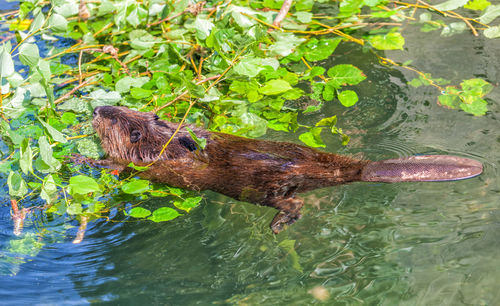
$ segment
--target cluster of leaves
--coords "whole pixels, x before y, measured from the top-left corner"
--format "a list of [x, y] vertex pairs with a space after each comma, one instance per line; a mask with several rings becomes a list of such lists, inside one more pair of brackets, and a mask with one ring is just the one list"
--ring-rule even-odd
[[[452, 10], [461, 6], [476, 10], [484, 10], [480, 18], [483, 25], [492, 22], [500, 13], [498, 7], [484, 0], [448, 0], [450, 7], [417, 6], [385, 0], [347, 0], [339, 2], [303, 0], [294, 1], [290, 11], [279, 27], [272, 24], [283, 0], [243, 1], [168, 1], [160, 0], [138, 1], [83, 1], [67, 0], [37, 1], [23, 1], [15, 18], [2, 17], [16, 37], [0, 45], [0, 96], [1, 110], [0, 131], [9, 149], [3, 152], [7, 157], [0, 165], [0, 170], [8, 175], [9, 192], [12, 198], [22, 199], [37, 194], [46, 202], [46, 212], [94, 218], [109, 210], [109, 195], [130, 195], [139, 197], [167, 195], [171, 197], [171, 207], [162, 207], [152, 212], [142, 207], [134, 207], [125, 213], [129, 216], [159, 221], [170, 220], [198, 205], [201, 198], [171, 187], [151, 186], [148, 182], [134, 178], [120, 180], [113, 174], [101, 170], [100, 176], [89, 174], [84, 166], [67, 167], [64, 158], [75, 151], [97, 159], [102, 153], [95, 138], [81, 136], [92, 133], [90, 122], [92, 111], [97, 106], [118, 104], [146, 111], [156, 111], [159, 116], [177, 122], [186, 121], [213, 130], [251, 137], [262, 137], [268, 130], [300, 132], [299, 139], [309, 146], [324, 147], [324, 130], [340, 136], [345, 145], [349, 139], [337, 125], [337, 116], [330, 115], [311, 126], [298, 123], [298, 114], [319, 111], [325, 103], [339, 103], [345, 107], [352, 107], [358, 102], [358, 94], [351, 88], [367, 78], [359, 68], [349, 63], [336, 65], [325, 69], [322, 65], [335, 51], [339, 44], [359, 44], [374, 51], [403, 49], [405, 41], [397, 23], [411, 17], [414, 7], [446, 16]], [[478, 115], [486, 112], [486, 104], [482, 98], [490, 89], [485, 81], [473, 79], [462, 83], [462, 90], [447, 87], [445, 95], [438, 98], [441, 104]], [[422, 30], [437, 24], [426, 15], [421, 15]], [[486, 37], [497, 37], [498, 26], [485, 28]], [[321, 5], [338, 16], [326, 16], [318, 10]], [[441, 27], [459, 28], [455, 24], [436, 23]], [[309, 101], [306, 106], [296, 101]], [[201, 147], [203, 139], [195, 139]], [[422, 81], [420, 85], [433, 85]]]

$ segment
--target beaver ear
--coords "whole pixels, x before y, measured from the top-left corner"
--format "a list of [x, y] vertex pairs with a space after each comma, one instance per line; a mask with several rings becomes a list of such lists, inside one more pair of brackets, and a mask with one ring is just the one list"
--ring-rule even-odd
[[137, 142], [138, 141], [142, 138], [142, 135], [140, 131], [138, 130], [132, 130], [130, 134], [130, 142], [133, 143]]

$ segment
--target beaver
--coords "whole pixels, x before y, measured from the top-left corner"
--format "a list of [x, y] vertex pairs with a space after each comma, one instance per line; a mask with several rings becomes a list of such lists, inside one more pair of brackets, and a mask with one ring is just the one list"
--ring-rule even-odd
[[[233, 135], [208, 131], [200, 128], [190, 127], [196, 138], [206, 139], [206, 145], [202, 149], [183, 126], [170, 141], [178, 127], [177, 123], [160, 120], [156, 114], [136, 111], [125, 107], [103, 106], [95, 108], [93, 116], [93, 126], [101, 140], [102, 147], [108, 158], [101, 160], [85, 160], [91, 165], [102, 166], [122, 171], [132, 162], [139, 166], [150, 165], [148, 169], [139, 173], [140, 177], [156, 182], [191, 190], [211, 190], [238, 200], [273, 207], [279, 210], [269, 226], [276, 235], [287, 225], [294, 223], [301, 217], [300, 211], [304, 203], [296, 194], [314, 189], [357, 181], [386, 182], [419, 181], [440, 181], [465, 179], [479, 175], [482, 171], [482, 165], [477, 161], [461, 157], [441, 155], [427, 155], [377, 161], [359, 160], [292, 143], [250, 139]], [[170, 140], [168, 146], [162, 151], [165, 145]]]

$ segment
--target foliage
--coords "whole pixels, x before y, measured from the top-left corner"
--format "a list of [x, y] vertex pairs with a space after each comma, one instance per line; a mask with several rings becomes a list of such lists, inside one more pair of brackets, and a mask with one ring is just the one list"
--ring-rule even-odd
[[[205, 2], [152, 0], [148, 1], [83, 1], [83, 7], [75, 0], [54, 0], [49, 2], [22, 0], [17, 14], [3, 15], [2, 22], [8, 24], [15, 37], [0, 45], [0, 76], [1, 132], [9, 150], [0, 170], [7, 174], [10, 197], [22, 200], [37, 193], [46, 203], [42, 208], [51, 213], [98, 218], [109, 211], [112, 197], [118, 195], [127, 199], [144, 199], [150, 195], [167, 197], [171, 205], [151, 211], [143, 207], [134, 207], [124, 212], [127, 216], [159, 222], [173, 219], [199, 205], [201, 197], [167, 186], [157, 186], [136, 178], [120, 179], [113, 173], [88, 169], [81, 165], [69, 167], [64, 157], [77, 152], [95, 158], [102, 156], [97, 140], [87, 135], [92, 132], [90, 121], [93, 108], [104, 105], [122, 105], [156, 113], [163, 119], [200, 125], [211, 130], [251, 137], [261, 137], [269, 130], [300, 132], [299, 139], [311, 147], [325, 147], [323, 140], [326, 131], [340, 137], [344, 145], [350, 140], [337, 125], [337, 117], [333, 114], [312, 125], [298, 123], [299, 114], [320, 110], [325, 103], [339, 103], [344, 107], [354, 107], [359, 99], [354, 87], [367, 78], [354, 64], [344, 63], [325, 69], [323, 61], [329, 58], [340, 44], [362, 45], [386, 63], [416, 72], [418, 77], [409, 83], [414, 86], [433, 86], [441, 91], [439, 104], [479, 116], [487, 113], [487, 103], [483, 98], [491, 89], [491, 85], [480, 79], [465, 80], [459, 86], [443, 86], [450, 81], [437, 79], [406, 64], [399, 64], [381, 56], [380, 50], [402, 50], [406, 41], [400, 29], [404, 21], [419, 25], [424, 32], [439, 30], [444, 37], [470, 29], [474, 33], [479, 22], [485, 27], [484, 36], [491, 38], [500, 37], [499, 25], [491, 25], [500, 14], [500, 7], [485, 0], [449, 0], [435, 6], [383, 0], [347, 0], [338, 2], [297, 0], [279, 27], [272, 23], [283, 1], [209, 1]], [[454, 11], [460, 8], [469, 9], [480, 21], [466, 18]], [[317, 9], [327, 4], [338, 16], [326, 16]], [[204, 148], [206, 141], [190, 131], [190, 135], [199, 147]], [[312, 100], [306, 108], [293, 101]], [[419, 19], [414, 21], [415, 10], [419, 12]]]

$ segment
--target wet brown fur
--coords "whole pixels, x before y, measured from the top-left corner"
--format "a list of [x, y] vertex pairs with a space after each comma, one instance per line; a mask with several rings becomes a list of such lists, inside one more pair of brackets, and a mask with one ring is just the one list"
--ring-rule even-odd
[[[273, 220], [271, 227], [275, 233], [279, 232], [285, 224], [291, 224], [299, 218], [303, 201], [295, 194], [318, 188], [360, 180], [361, 170], [368, 162], [319, 151], [315, 149], [291, 143], [258, 140], [254, 140], [227, 134], [211, 132], [191, 126], [197, 137], [207, 139], [207, 146], [202, 150], [196, 147], [188, 132], [183, 128], [178, 132], [165, 151], [149, 170], [140, 173], [140, 177], [174, 186], [194, 190], [212, 190], [239, 200], [274, 207], [280, 211]], [[159, 120], [157, 116], [151, 113], [139, 112], [123, 107], [106, 107], [98, 107], [94, 113], [93, 126], [100, 137], [102, 146], [108, 157], [102, 164], [112, 165], [112, 168], [124, 169], [131, 161], [137, 165], [144, 166], [155, 160], [163, 147], [177, 128], [177, 124]]]

